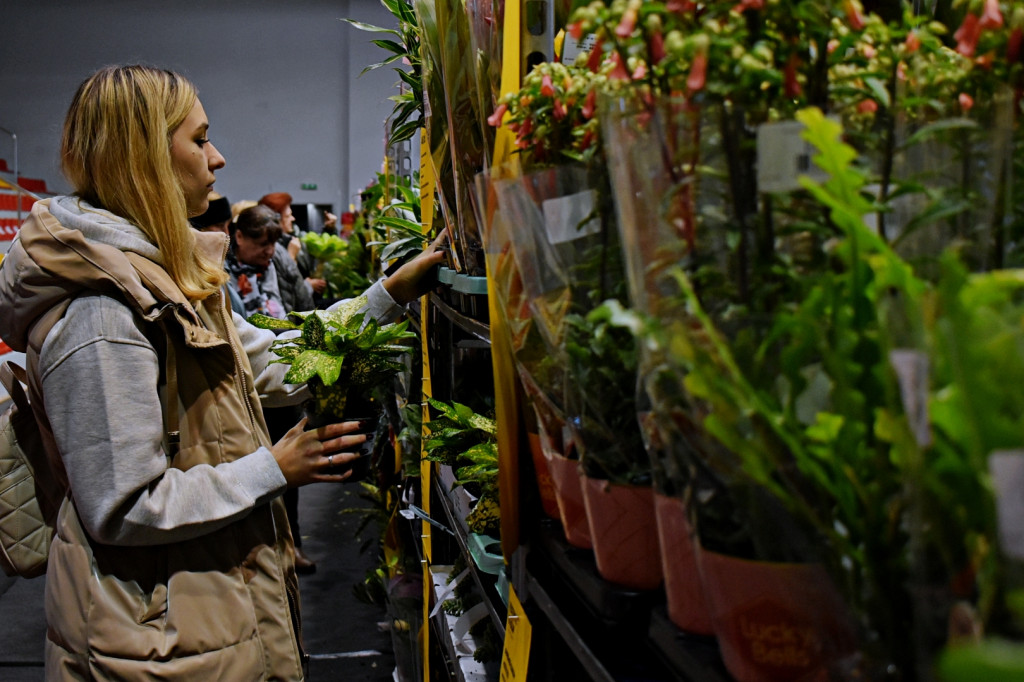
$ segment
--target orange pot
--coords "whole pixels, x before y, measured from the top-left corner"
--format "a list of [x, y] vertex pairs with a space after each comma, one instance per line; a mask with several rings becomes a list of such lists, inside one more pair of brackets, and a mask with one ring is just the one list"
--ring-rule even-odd
[[828, 679], [827, 672], [830, 663], [851, 653], [855, 646], [853, 630], [846, 617], [846, 606], [821, 565], [749, 561], [702, 550], [697, 558], [723, 662], [737, 682], [809, 682]]
[[592, 549], [592, 544], [583, 497], [579, 461], [566, 458], [545, 448], [545, 456], [555, 492], [559, 514], [567, 542], [576, 547], [584, 549]]
[[539, 433], [527, 433], [534, 466], [539, 493], [544, 513], [549, 517], [555, 519], [561, 519], [554, 485], [547, 461], [544, 455]]
[[605, 580], [627, 588], [642, 590], [656, 589], [662, 583], [662, 569], [654, 509], [653, 489], [649, 486], [612, 485], [609, 481], [582, 476], [584, 500], [598, 571]]
[[714, 635], [714, 629], [699, 573], [695, 549], [697, 545], [686, 515], [685, 504], [681, 498], [655, 492], [654, 496], [655, 512], [669, 618], [677, 627], [686, 632], [704, 635]]

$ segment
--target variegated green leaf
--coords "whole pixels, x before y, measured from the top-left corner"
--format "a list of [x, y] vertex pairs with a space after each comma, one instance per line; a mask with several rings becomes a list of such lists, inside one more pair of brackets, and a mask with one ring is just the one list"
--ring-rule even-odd
[[249, 323], [259, 328], [275, 330], [292, 330], [300, 328], [291, 320], [274, 318], [260, 313], [256, 313], [246, 318]]
[[307, 348], [313, 349], [326, 350], [325, 340], [325, 328], [324, 323], [319, 315], [309, 315], [304, 321], [302, 327], [302, 337]]
[[334, 355], [320, 350], [308, 350], [301, 353], [292, 361], [292, 365], [285, 377], [286, 382], [296, 384], [308, 382], [313, 376], [318, 376], [327, 387], [333, 384], [338, 380], [345, 356]]

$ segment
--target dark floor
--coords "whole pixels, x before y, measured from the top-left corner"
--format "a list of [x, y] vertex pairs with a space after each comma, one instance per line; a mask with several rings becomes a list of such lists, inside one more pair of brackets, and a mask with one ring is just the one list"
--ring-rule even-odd
[[[373, 547], [361, 554], [362, 539], [374, 539], [376, 531], [372, 523], [359, 540], [353, 535], [361, 519], [360, 514], [342, 513], [344, 509], [363, 508], [368, 504], [360, 498], [357, 484], [315, 484], [301, 489], [299, 502], [301, 529], [306, 553], [318, 562], [316, 574], [300, 576], [304, 641], [311, 656], [309, 682], [391, 682], [394, 678], [395, 664], [390, 634], [380, 626], [386, 619], [383, 608], [357, 601], [352, 589], [377, 561]], [[42, 660], [45, 625], [43, 614], [44, 578], [29, 580], [7, 578], [0, 573], [0, 682], [38, 682], [43, 680]]]

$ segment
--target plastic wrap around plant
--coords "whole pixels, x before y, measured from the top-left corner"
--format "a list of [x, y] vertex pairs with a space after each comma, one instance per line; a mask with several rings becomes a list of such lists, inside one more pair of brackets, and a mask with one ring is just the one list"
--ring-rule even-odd
[[608, 299], [625, 302], [621, 250], [613, 214], [602, 198], [608, 196], [601, 165], [551, 167], [493, 183], [505, 221], [517, 228], [508, 235], [534, 324], [544, 340], [548, 355], [569, 367], [564, 402], [566, 421], [589, 474], [622, 482], [650, 482], [650, 466], [639, 435], [635, 408], [636, 358], [635, 341], [629, 332], [610, 322], [617, 309], [601, 305]]
[[486, 122], [487, 113], [480, 110], [479, 92], [489, 90], [489, 84], [478, 82], [477, 60], [472, 43], [472, 32], [468, 15], [462, 3], [449, 0], [421, 0], [416, 3], [416, 14], [422, 31], [421, 43], [425, 50], [424, 66], [427, 94], [427, 113], [431, 158], [438, 184], [438, 202], [443, 220], [450, 229], [456, 269], [472, 276], [482, 276], [485, 271], [480, 233], [474, 212], [472, 199], [474, 178], [486, 165], [493, 132]]

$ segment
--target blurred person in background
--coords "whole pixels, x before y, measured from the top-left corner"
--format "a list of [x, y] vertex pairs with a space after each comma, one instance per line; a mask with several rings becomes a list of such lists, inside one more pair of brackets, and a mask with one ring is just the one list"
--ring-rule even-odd
[[271, 208], [279, 214], [281, 226], [283, 231], [281, 241], [297, 264], [301, 273], [312, 289], [314, 296], [318, 301], [326, 288], [326, 280], [311, 276], [315, 273], [316, 263], [301, 240], [302, 233], [295, 224], [291, 195], [285, 192], [276, 192], [262, 196], [258, 203]]

